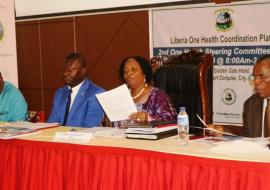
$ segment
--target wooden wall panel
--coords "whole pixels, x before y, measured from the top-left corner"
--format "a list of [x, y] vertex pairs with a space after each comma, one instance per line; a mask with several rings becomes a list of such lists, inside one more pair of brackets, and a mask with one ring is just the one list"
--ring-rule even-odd
[[43, 98], [43, 90], [42, 88], [36, 89], [26, 88], [22, 88], [24, 89], [20, 89], [26, 100], [28, 104], [28, 109], [31, 110], [43, 110], [44, 105], [43, 101], [44, 103], [42, 96]]
[[64, 59], [69, 53], [74, 52], [74, 35], [73, 18], [67, 18], [63, 19], [58, 19], [41, 21], [40, 25], [41, 51], [41, 55], [43, 75], [43, 83], [45, 89], [54, 89], [58, 88], [63, 85], [61, 75], [62, 68], [64, 61]]
[[76, 18], [76, 28], [77, 50], [85, 55], [89, 61], [88, 67], [89, 73], [89, 77], [95, 82], [107, 89], [111, 89], [119, 85], [120, 83], [118, 76], [118, 68], [120, 63], [126, 56], [135, 55], [142, 55], [149, 59], [149, 37], [148, 30], [149, 26], [148, 21], [148, 11], [138, 11], [140, 12], [119, 13], [100, 15], [88, 16], [84, 16]]
[[[19, 59], [21, 64], [18, 64], [18, 69], [20, 70], [19, 75], [19, 83], [21, 88], [40, 88], [41, 86], [41, 70], [40, 59], [39, 42], [38, 27], [37, 22], [28, 22], [23, 25], [18, 23], [17, 27], [17, 34], [16, 38], [17, 42], [17, 51], [18, 61]], [[36, 72], [31, 72], [31, 71], [35, 71]], [[28, 51], [31, 50], [30, 52]], [[34, 78], [35, 80], [32, 79]]]
[[44, 89], [43, 92], [44, 99], [45, 103], [42, 109], [43, 110], [45, 111], [45, 118], [47, 119], [51, 111], [52, 103], [53, 103], [53, 99], [55, 92], [55, 90], [53, 89]]
[[59, 19], [40, 21], [40, 32], [41, 44], [40, 48], [42, 53], [41, 54], [42, 69], [44, 106], [43, 108], [45, 111], [46, 115], [49, 115], [51, 108], [54, 93], [45, 93], [45, 90], [54, 91], [59, 87], [63, 86], [62, 77], [62, 70], [64, 59], [70, 52], [74, 52], [74, 31], [73, 18], [67, 18], [63, 19]]
[[39, 28], [38, 21], [28, 21], [30, 22], [18, 23], [16, 26], [16, 35], [17, 47], [18, 67], [18, 71], [19, 87], [24, 95], [26, 100], [28, 104], [29, 109], [33, 110], [37, 110], [42, 108], [43, 103], [42, 94], [42, 76], [41, 72], [40, 53], [39, 32]]
[[55, 90], [63, 85], [61, 75], [61, 70], [64, 59], [70, 52], [76, 51], [82, 53], [86, 58], [89, 78], [94, 82], [108, 90], [120, 85], [118, 77], [118, 68], [120, 63], [126, 56], [135, 55], [140, 55], [149, 58], [149, 36], [148, 31], [149, 27], [147, 11], [138, 11], [134, 12], [118, 13], [96, 15], [81, 16], [26, 22], [20, 22], [16, 23], [18, 58], [19, 86], [27, 100], [31, 110], [45, 110], [46, 117], [49, 115]]

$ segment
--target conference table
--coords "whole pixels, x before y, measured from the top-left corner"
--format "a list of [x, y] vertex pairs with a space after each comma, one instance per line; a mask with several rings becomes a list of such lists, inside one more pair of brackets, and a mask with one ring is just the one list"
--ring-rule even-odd
[[194, 190], [218, 190], [222, 189], [231, 190], [247, 190], [270, 189], [270, 157], [255, 155], [248, 158], [236, 156], [226, 156], [208, 151], [214, 145], [199, 143], [191, 143], [185, 147], [180, 146], [175, 136], [154, 141], [150, 140], [140, 140], [117, 137], [108, 137], [96, 136], [88, 142], [79, 144], [75, 143], [59, 142], [52, 141], [56, 132], [64, 133], [70, 130], [70, 127], [59, 127], [43, 130], [39, 133], [8, 140], [0, 140], [0, 189], [7, 190], [34, 190], [83, 190], [87, 189], [118, 190], [141, 190], [145, 189], [162, 190]]

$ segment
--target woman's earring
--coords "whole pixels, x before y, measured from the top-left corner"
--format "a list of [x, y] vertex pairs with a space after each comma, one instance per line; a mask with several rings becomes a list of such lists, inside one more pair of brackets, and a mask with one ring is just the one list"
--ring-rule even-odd
[[144, 77], [144, 83], [146, 83], [146, 79]]

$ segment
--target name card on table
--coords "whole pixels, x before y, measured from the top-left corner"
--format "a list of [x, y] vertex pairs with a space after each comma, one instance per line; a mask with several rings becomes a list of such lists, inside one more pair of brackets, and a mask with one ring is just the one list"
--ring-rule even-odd
[[53, 140], [55, 142], [60, 142], [77, 143], [86, 143], [91, 139], [93, 138], [93, 134], [91, 133], [87, 133], [72, 131], [68, 131], [70, 132], [56, 132], [56, 133]]

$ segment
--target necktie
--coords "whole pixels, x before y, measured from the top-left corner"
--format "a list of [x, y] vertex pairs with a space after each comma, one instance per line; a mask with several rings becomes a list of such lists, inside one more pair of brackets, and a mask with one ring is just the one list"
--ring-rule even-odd
[[267, 105], [265, 110], [264, 121], [264, 127], [265, 133], [264, 131], [265, 137], [270, 137], [270, 99], [267, 99]]
[[68, 97], [67, 102], [65, 113], [63, 124], [64, 127], [66, 124], [67, 119], [69, 114], [69, 110], [71, 101], [71, 97], [72, 89], [70, 88], [68, 93]]

